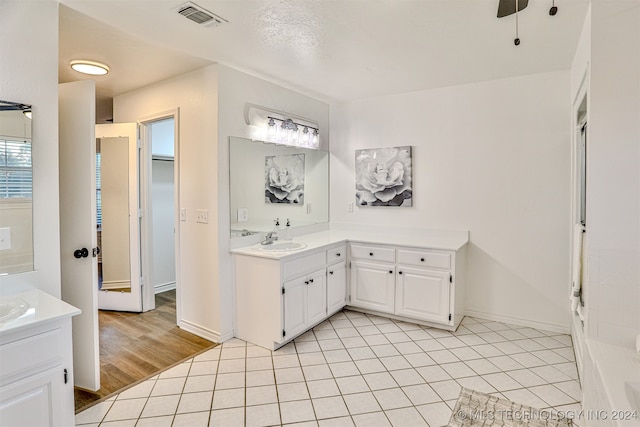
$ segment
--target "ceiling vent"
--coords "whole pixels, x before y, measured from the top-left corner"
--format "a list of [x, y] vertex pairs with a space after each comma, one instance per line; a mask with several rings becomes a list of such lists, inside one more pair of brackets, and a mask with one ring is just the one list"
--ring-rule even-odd
[[187, 2], [176, 9], [178, 13], [188, 19], [200, 25], [211, 26], [217, 26], [228, 22], [227, 20], [211, 12], [192, 2]]

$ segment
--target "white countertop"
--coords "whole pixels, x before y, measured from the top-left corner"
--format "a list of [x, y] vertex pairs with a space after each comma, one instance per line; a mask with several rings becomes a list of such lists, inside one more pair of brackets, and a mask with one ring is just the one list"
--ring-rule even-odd
[[40, 290], [27, 285], [13, 286], [0, 290], [0, 306], [3, 310], [2, 314], [14, 307], [16, 308], [13, 313], [9, 314], [5, 317], [0, 319], [0, 337], [8, 333], [11, 333], [41, 323], [74, 316], [80, 314], [81, 310]]
[[325, 246], [349, 242], [358, 242], [370, 244], [377, 244], [456, 251], [468, 243], [468, 231], [443, 231], [415, 230], [411, 233], [394, 233], [390, 232], [338, 229], [328, 230], [294, 237], [293, 241], [306, 244], [305, 248], [300, 250], [275, 252], [260, 250], [261, 244], [232, 249], [230, 253], [273, 259], [283, 259], [297, 257], [306, 253]]

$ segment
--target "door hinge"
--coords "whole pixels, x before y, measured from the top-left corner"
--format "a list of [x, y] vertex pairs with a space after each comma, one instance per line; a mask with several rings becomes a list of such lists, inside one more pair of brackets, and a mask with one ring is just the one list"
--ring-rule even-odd
[[452, 319], [452, 315], [450, 312], [448, 319], [450, 322]]
[[69, 370], [65, 369], [63, 371], [64, 384], [67, 384], [68, 382], [68, 371]]
[[286, 336], [286, 332], [284, 329], [282, 332], [282, 336], [285, 337]]
[[144, 277], [140, 277], [139, 284], [140, 282], [140, 286], [141, 288], [144, 287]]
[[285, 289], [283, 285], [282, 290], [282, 294], [285, 294]]
[[138, 218], [142, 218], [144, 215], [144, 210], [142, 209], [138, 209]]
[[452, 276], [450, 273], [450, 278], [449, 282], [452, 283], [453, 279], [452, 280]]
[[348, 267], [351, 268], [351, 262], [350, 260]]

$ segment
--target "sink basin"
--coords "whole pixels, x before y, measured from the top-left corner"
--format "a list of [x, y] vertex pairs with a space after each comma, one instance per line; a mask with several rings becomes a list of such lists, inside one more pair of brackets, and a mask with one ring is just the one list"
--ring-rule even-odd
[[261, 245], [257, 248], [262, 251], [273, 252], [298, 251], [305, 248], [306, 244], [299, 242], [289, 241], [287, 242], [282, 242], [265, 245]]
[[17, 318], [23, 315], [27, 311], [29, 307], [28, 303], [21, 299], [13, 299], [11, 300], [7, 300], [0, 302], [0, 323], [4, 323]]

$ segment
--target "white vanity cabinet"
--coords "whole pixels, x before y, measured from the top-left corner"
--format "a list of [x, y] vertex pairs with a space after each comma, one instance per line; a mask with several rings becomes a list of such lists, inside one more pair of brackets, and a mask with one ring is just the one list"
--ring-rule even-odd
[[315, 324], [325, 319], [327, 312], [327, 298], [325, 268], [307, 275], [284, 282], [282, 289], [283, 301], [283, 310], [282, 314], [283, 322], [283, 338], [296, 336]]
[[346, 263], [347, 253], [346, 246], [342, 245], [328, 250], [327, 251], [327, 315], [329, 316], [341, 310], [346, 305], [347, 295], [347, 282]]
[[62, 427], [74, 425], [74, 414], [72, 360], [71, 316], [80, 312], [69, 310], [64, 315], [68, 317], [33, 323], [13, 330], [9, 327], [2, 331], [0, 338], [0, 426], [43, 426]]
[[236, 321], [235, 336], [247, 341], [272, 350], [281, 346], [327, 318], [344, 307], [346, 303], [346, 246], [344, 245], [318, 248], [314, 251], [304, 252], [283, 259], [259, 257], [239, 254], [235, 254], [236, 312]]
[[455, 329], [462, 318], [464, 307], [464, 248], [457, 251], [370, 245], [368, 244], [352, 243], [350, 248], [351, 260], [350, 306], [357, 309], [394, 316], [404, 320], [417, 321], [448, 329]]

